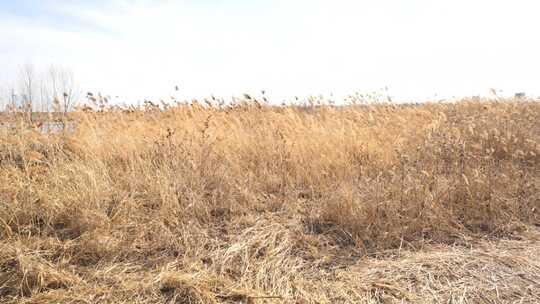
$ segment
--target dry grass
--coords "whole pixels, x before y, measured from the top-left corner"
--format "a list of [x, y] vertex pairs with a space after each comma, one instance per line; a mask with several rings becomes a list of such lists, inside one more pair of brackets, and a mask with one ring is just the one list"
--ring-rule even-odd
[[155, 108], [74, 113], [77, 130], [44, 135], [22, 123], [14, 129], [0, 128], [0, 302], [11, 303], [515, 303], [540, 303], [540, 168], [540, 102], [509, 100], [495, 102], [467, 100], [454, 104], [428, 104], [417, 106], [368, 105], [295, 107], [273, 107], [248, 99], [234, 106], [179, 105], [162, 111]]

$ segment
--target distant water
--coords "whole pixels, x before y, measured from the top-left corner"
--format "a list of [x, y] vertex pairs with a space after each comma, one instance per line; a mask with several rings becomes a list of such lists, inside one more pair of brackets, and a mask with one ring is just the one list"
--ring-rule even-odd
[[41, 127], [41, 131], [44, 133], [55, 133], [63, 131], [63, 130], [68, 131], [72, 131], [76, 128], [73, 122], [69, 122], [65, 123], [61, 122], [45, 122]]
[[[74, 131], [75, 127], [74, 123], [72, 122], [44, 122], [40, 127], [40, 131], [43, 133], [56, 133], [64, 131]], [[13, 123], [0, 123], [0, 129], [12, 129], [16, 128], [17, 125]]]

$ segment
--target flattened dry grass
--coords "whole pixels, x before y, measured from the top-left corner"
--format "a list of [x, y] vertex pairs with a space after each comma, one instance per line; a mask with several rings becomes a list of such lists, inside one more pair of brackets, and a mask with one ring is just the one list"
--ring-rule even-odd
[[73, 113], [74, 129], [47, 135], [21, 123], [14, 129], [0, 128], [0, 303], [465, 303], [536, 303], [540, 301], [540, 194], [540, 102], [518, 100], [490, 101], [466, 100], [454, 104], [314, 106], [270, 106], [248, 98], [236, 105], [180, 105], [172, 107]]

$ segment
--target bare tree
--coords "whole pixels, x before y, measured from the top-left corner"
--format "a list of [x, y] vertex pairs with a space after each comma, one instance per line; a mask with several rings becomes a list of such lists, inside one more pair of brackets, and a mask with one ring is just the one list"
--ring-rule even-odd
[[75, 82], [72, 70], [62, 69], [59, 74], [60, 85], [62, 92], [62, 96], [61, 101], [64, 112], [71, 111], [75, 107], [78, 96], [78, 89]]
[[0, 88], [0, 112], [9, 112], [16, 111], [20, 106], [18, 100], [18, 96], [14, 87], [12, 84], [7, 83], [7, 84]]
[[9, 99], [8, 110], [10, 111], [14, 111], [18, 109], [17, 96], [15, 89], [13, 86], [9, 89], [8, 94], [9, 92]]
[[31, 120], [33, 111], [38, 111], [47, 112], [53, 110], [57, 112], [65, 113], [74, 109], [78, 98], [81, 93], [75, 81], [74, 75], [72, 71], [66, 68], [59, 66], [52, 66], [42, 73], [38, 73], [32, 64], [27, 64], [20, 67], [18, 78], [15, 79], [14, 85], [7, 85], [0, 92], [0, 111], [4, 110], [19, 111], [25, 114], [26, 117]]
[[31, 120], [33, 111], [37, 101], [37, 92], [38, 94], [37, 85], [38, 83], [37, 78], [37, 74], [35, 68], [32, 64], [27, 64], [22, 67], [20, 71], [19, 94], [21, 98], [21, 102], [20, 109], [26, 114], [28, 119]]
[[2, 86], [1, 88], [0, 86], [0, 112], [3, 112], [7, 111], [7, 108], [9, 97], [8, 98], [9, 94], [8, 91], [6, 87]]
[[44, 100], [46, 104], [45, 107], [49, 110], [52, 102], [55, 111], [60, 111], [65, 113], [71, 110], [75, 107], [77, 99], [79, 95], [79, 90], [76, 84], [72, 70], [57, 66], [51, 66], [48, 70], [42, 86], [43, 88], [43, 92]]
[[49, 98], [47, 90], [47, 85], [45, 80], [44, 82], [43, 78], [40, 82], [40, 100], [41, 112], [48, 112], [50, 108], [49, 102]]

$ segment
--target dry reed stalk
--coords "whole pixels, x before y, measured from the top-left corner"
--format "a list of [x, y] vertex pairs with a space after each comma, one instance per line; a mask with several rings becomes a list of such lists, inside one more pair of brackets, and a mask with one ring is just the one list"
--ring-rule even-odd
[[309, 107], [270, 105], [257, 96], [246, 96], [235, 104], [227, 105], [221, 100], [162, 106], [148, 102], [141, 108], [120, 109], [96, 98], [96, 111], [85, 110], [68, 115], [77, 128], [53, 134], [42, 134], [22, 121], [12, 130], [0, 130], [0, 302], [13, 303], [121, 303], [240, 303], [446, 303], [535, 303], [540, 301], [539, 233], [540, 217], [540, 103], [518, 100], [479, 101], [467, 100], [451, 104], [400, 105], [355, 103], [341, 108], [313, 98]]

